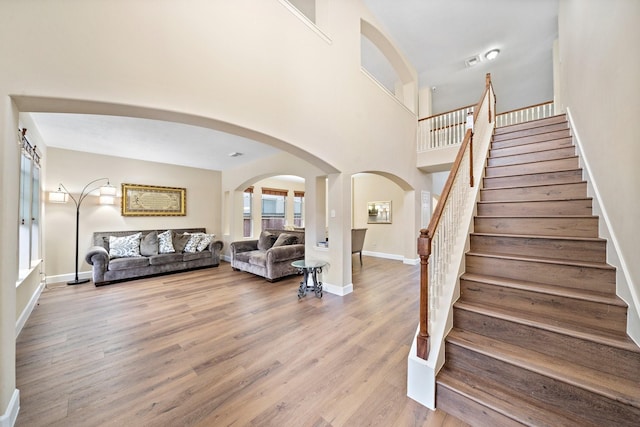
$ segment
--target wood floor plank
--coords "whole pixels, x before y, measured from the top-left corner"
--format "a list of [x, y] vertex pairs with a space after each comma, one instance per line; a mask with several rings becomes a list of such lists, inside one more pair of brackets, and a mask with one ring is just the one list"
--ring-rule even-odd
[[298, 275], [273, 283], [247, 273], [233, 271], [225, 261], [219, 267], [102, 286], [49, 284], [18, 338], [16, 352], [17, 385], [21, 394], [21, 406], [16, 426], [50, 426], [299, 426], [332, 427], [362, 425], [407, 426], [465, 426], [458, 419], [440, 411], [433, 412], [406, 397], [406, 359], [417, 325], [419, 268], [396, 261], [364, 257], [364, 266], [354, 265], [354, 293], [341, 297], [326, 293], [321, 300], [312, 294], [297, 300]]

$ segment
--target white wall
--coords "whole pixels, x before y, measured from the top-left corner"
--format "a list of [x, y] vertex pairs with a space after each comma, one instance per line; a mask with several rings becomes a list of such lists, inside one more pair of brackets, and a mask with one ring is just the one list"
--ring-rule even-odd
[[[0, 411], [9, 406], [15, 391], [15, 364], [14, 347], [17, 262], [17, 162], [16, 133], [19, 112], [43, 111], [114, 114], [175, 121], [214, 128], [252, 138], [285, 150], [315, 166], [311, 181], [326, 174], [351, 176], [356, 171], [379, 171], [397, 176], [420, 191], [424, 177], [415, 167], [415, 115], [360, 70], [360, 25], [363, 18], [375, 26], [376, 21], [358, 0], [322, 2], [322, 32], [312, 29], [280, 2], [259, 0], [209, 1], [188, 0], [147, 2], [116, 1], [33, 0], [0, 3], [0, 39], [8, 42], [0, 43], [0, 58], [5, 65], [0, 76], [1, 180], [1, 214], [0, 310], [0, 378]], [[142, 221], [124, 221], [106, 207], [86, 204], [81, 234], [86, 245], [89, 230], [99, 226], [114, 229], [140, 228]], [[78, 174], [78, 163], [68, 163], [57, 172], [49, 169], [47, 185], [56, 185], [59, 179], [76, 187], [91, 177], [109, 175], [118, 184], [121, 178], [105, 173], [106, 163], [99, 161]], [[67, 241], [73, 242], [74, 229], [68, 227], [68, 207], [47, 208], [47, 241], [51, 238], [65, 244], [64, 252], [72, 254]], [[74, 269], [47, 249], [47, 275], [68, 273]], [[330, 229], [341, 229], [351, 217], [350, 205], [335, 204], [340, 214], [330, 222]], [[162, 185], [159, 174], [134, 174], [134, 166], [121, 172], [143, 183]], [[218, 219], [205, 209], [194, 222], [215, 230]], [[342, 267], [333, 263], [337, 286], [342, 286], [351, 274], [343, 274]], [[229, 201], [232, 195], [224, 185], [222, 194], [211, 194], [212, 203]], [[179, 186], [175, 174], [168, 174], [165, 185]], [[58, 224], [65, 229], [64, 239], [49, 224]], [[343, 190], [349, 189], [349, 178], [340, 180]], [[221, 214], [227, 221], [230, 207]], [[418, 77], [411, 71], [414, 88]], [[196, 212], [188, 201], [187, 212]]]
[[[76, 197], [87, 183], [97, 178], [108, 177], [121, 195], [120, 184], [125, 183], [186, 188], [186, 216], [121, 216], [120, 197], [114, 205], [99, 205], [97, 196], [88, 196], [81, 205], [79, 243], [80, 272], [90, 272], [90, 266], [84, 260], [84, 255], [92, 243], [92, 233], [96, 231], [120, 231], [144, 229], [158, 229], [206, 227], [208, 232], [221, 236], [221, 172], [85, 153], [49, 147], [46, 160], [47, 168], [46, 179], [48, 191], [55, 190], [60, 182]], [[44, 225], [46, 229], [45, 248], [45, 271], [50, 280], [68, 280], [63, 276], [74, 272], [76, 210], [73, 201], [65, 204], [45, 203]]]
[[[384, 177], [373, 174], [362, 173], [354, 175], [352, 179], [353, 197], [353, 228], [367, 228], [363, 250], [378, 256], [400, 259], [404, 258], [404, 243], [403, 234], [405, 230], [405, 225], [403, 220], [405, 208], [404, 203], [405, 198], [404, 191], [395, 183]], [[392, 224], [368, 224], [367, 203], [373, 201], [392, 201]], [[415, 237], [419, 237], [417, 231]]]
[[[561, 108], [569, 108], [584, 151], [584, 159], [588, 164], [601, 199], [602, 206], [613, 237], [620, 251], [621, 262], [627, 266], [629, 286], [637, 298], [640, 294], [640, 245], [638, 245], [640, 209], [640, 169], [638, 165], [640, 158], [640, 147], [637, 122], [640, 115], [640, 55], [637, 50], [640, 39], [640, 2], [633, 0], [562, 0], [560, 4], [559, 23], [560, 94]], [[630, 303], [630, 294], [626, 293], [623, 297]]]

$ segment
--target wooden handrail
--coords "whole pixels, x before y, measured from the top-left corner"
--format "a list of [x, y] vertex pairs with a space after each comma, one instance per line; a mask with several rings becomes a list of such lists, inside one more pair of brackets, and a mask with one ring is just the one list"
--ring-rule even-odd
[[466, 124], [466, 122], [460, 122], [452, 124], [445, 126], [439, 127], [434, 129], [430, 129], [429, 132], [436, 132], [445, 129], [462, 125]]
[[473, 104], [458, 108], [448, 111], [429, 116], [424, 118], [418, 119], [418, 122], [434, 118], [440, 116], [446, 115], [452, 113], [456, 111], [465, 109], [470, 108], [476, 106], [476, 104]]
[[[442, 193], [433, 215], [427, 228], [421, 229], [417, 244], [418, 253], [420, 257], [421, 270], [420, 275], [420, 312], [419, 331], [416, 340], [417, 356], [425, 360], [428, 358], [430, 347], [428, 328], [429, 282], [428, 278], [429, 264], [429, 257], [431, 253], [432, 241], [441, 218], [443, 211], [457, 175], [462, 163], [467, 146], [471, 151], [473, 148], [473, 133], [471, 129], [467, 129], [466, 133], [446, 182]], [[474, 110], [474, 124], [477, 122], [480, 109], [485, 98], [491, 89], [491, 78], [488, 72], [486, 78], [485, 90], [482, 95]], [[474, 181], [473, 162], [471, 157], [470, 166], [470, 186], [474, 187]], [[492, 121], [490, 105], [489, 110], [489, 124]]]

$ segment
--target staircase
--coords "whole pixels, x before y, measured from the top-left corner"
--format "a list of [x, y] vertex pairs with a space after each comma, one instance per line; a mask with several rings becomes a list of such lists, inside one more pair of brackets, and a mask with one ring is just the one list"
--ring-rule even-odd
[[446, 340], [446, 362], [437, 377], [436, 406], [474, 426], [640, 426], [640, 350], [626, 335], [627, 306], [616, 295], [615, 269], [606, 264], [606, 242], [598, 237], [598, 218], [592, 215], [592, 201], [588, 197], [565, 115], [496, 129], [475, 219], [475, 229], [470, 238], [470, 250], [466, 255], [466, 269], [460, 284], [460, 297], [454, 306], [453, 327]]

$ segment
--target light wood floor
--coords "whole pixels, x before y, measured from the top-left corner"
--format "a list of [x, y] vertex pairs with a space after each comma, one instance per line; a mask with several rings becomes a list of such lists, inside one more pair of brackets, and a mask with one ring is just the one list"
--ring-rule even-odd
[[337, 426], [465, 426], [460, 421], [440, 411], [432, 412], [406, 397], [406, 358], [418, 321], [418, 268], [395, 261], [364, 257], [364, 266], [354, 265], [354, 293], [341, 297], [326, 293], [321, 300], [310, 294], [299, 302], [297, 296], [298, 276], [272, 283], [247, 273], [233, 271], [226, 262], [221, 267], [128, 282], [96, 288], [91, 284], [73, 286], [50, 284], [17, 340], [17, 384], [22, 402], [16, 426]]

